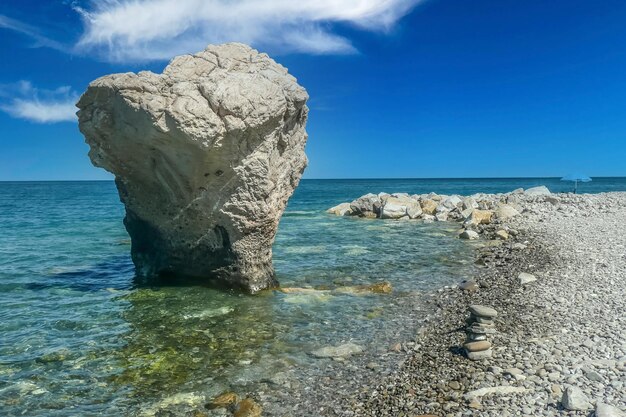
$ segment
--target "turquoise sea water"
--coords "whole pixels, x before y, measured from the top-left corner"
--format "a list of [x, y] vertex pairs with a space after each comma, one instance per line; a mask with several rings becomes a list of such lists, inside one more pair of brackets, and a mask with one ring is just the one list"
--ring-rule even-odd
[[[293, 197], [281, 222], [274, 248], [274, 264], [282, 286], [321, 286], [332, 287], [388, 281], [395, 287], [393, 295], [309, 295], [268, 292], [254, 297], [193, 285], [140, 285], [135, 280], [129, 255], [130, 243], [122, 224], [123, 212], [113, 182], [0, 182], [0, 416], [131, 415], [149, 411], [162, 400], [180, 394], [196, 393], [209, 397], [226, 390], [249, 392], [275, 372], [296, 368], [314, 370], [316, 362], [306, 353], [313, 349], [350, 340], [375, 350], [388, 343], [388, 332], [409, 332], [413, 329], [389, 329], [388, 306], [461, 279], [472, 273], [472, 245], [454, 238], [458, 226], [451, 223], [402, 222], [341, 218], [324, 214], [326, 208], [370, 192], [444, 193], [504, 192], [543, 184], [555, 191], [567, 191], [570, 186], [555, 179], [492, 179], [488, 180], [303, 180]], [[626, 178], [604, 178], [581, 186], [583, 192], [626, 191]]]

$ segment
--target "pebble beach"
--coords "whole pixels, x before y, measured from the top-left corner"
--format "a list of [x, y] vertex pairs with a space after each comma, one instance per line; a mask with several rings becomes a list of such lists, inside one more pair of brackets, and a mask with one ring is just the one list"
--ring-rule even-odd
[[[626, 193], [603, 193], [590, 195], [558, 194], [520, 197], [518, 201], [521, 214], [504, 222], [496, 221], [479, 229], [485, 244], [476, 249], [477, 274], [458, 286], [448, 286], [430, 295], [431, 314], [424, 319], [413, 340], [391, 341], [389, 350], [375, 359], [358, 355], [330, 363], [328, 377], [317, 382], [311, 381], [297, 405], [286, 408], [268, 407], [281, 415], [370, 416], [583, 416], [614, 417], [623, 416], [626, 409], [626, 236], [623, 232], [626, 221]], [[494, 320], [497, 332], [490, 338], [493, 352], [487, 359], [469, 360], [463, 348], [468, 308], [473, 305], [489, 306], [499, 312]], [[509, 237], [504, 241], [496, 233], [501, 230], [509, 231]]]

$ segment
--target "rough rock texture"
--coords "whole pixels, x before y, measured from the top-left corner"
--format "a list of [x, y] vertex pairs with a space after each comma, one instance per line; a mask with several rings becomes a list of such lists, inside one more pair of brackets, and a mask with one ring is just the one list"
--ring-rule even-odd
[[566, 388], [562, 398], [562, 404], [565, 409], [573, 411], [582, 410], [586, 410], [592, 408], [591, 404], [589, 404], [588, 399], [580, 388], [573, 386]]
[[594, 417], [626, 417], [626, 413], [625, 413], [613, 406], [599, 402], [598, 402], [596, 406]]
[[407, 196], [397, 196], [399, 197], [389, 196], [384, 200], [381, 213], [381, 218], [386, 219], [398, 219], [407, 216], [412, 219], [419, 217], [422, 213], [422, 210], [418, 201], [414, 200]]
[[377, 217], [380, 211], [382, 204], [380, 199], [378, 195], [369, 193], [355, 200], [350, 204], [351, 212], [356, 215], [363, 217]]
[[344, 216], [353, 214], [352, 213], [350, 203], [342, 203], [338, 205], [327, 210], [327, 213], [334, 214], [340, 216]]
[[280, 217], [307, 164], [304, 148], [307, 138], [305, 127], [308, 113], [306, 92], [286, 70], [266, 55], [241, 44], [226, 44], [209, 48], [196, 54], [176, 57], [160, 75], [145, 71], [105, 76], [92, 82], [77, 104], [80, 129], [90, 147], [89, 156], [94, 164], [114, 173], [120, 197], [126, 208], [125, 224], [132, 240], [132, 257], [139, 275], [149, 276], [174, 274], [215, 280], [253, 292], [276, 285], [271, 260], [271, 249]]

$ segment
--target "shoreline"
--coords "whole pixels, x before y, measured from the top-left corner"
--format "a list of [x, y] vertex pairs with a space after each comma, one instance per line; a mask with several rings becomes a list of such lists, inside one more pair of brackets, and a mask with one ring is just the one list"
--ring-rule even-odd
[[[596, 300], [605, 314], [595, 317], [598, 326], [568, 326], [560, 317], [592, 306], [576, 305], [585, 294], [568, 293], [565, 288], [589, 279], [588, 268], [596, 266], [583, 263], [575, 264], [580, 277], [570, 275], [566, 281], [559, 281], [563, 270], [572, 269], [562, 256], [571, 248], [562, 245], [570, 236], [549, 235], [550, 231], [574, 222], [586, 225], [588, 214], [610, 215], [617, 224], [626, 219], [626, 193], [603, 193], [595, 195], [553, 195], [558, 201], [535, 201], [524, 207], [525, 214], [508, 221], [521, 232], [509, 240], [477, 249], [477, 260], [487, 261], [476, 277], [481, 288], [473, 293], [455, 288], [442, 289], [430, 302], [437, 308], [434, 318], [416, 339], [418, 348], [407, 354], [403, 362], [393, 374], [384, 378], [382, 383], [370, 385], [357, 395], [347, 397], [342, 411], [323, 415], [388, 416], [415, 415], [456, 416], [467, 415], [494, 416], [517, 415], [564, 415], [587, 416], [602, 402], [622, 410], [626, 409], [626, 350], [625, 319], [615, 315], [626, 308], [620, 296], [626, 294], [626, 281], [624, 257], [612, 267], [613, 275], [606, 279], [614, 290], [612, 310], [593, 291], [589, 297]], [[493, 357], [480, 361], [469, 361], [461, 352], [467, 308], [471, 303], [493, 306], [499, 314], [495, 321], [498, 333], [493, 337]], [[563, 394], [570, 386], [579, 387], [585, 398], [582, 410], [566, 410]], [[607, 327], [607, 322], [612, 324], [611, 344], [602, 343], [604, 338], [589, 334]], [[590, 246], [590, 252], [603, 261], [605, 269], [611, 261], [603, 247]], [[521, 271], [539, 276], [538, 281], [522, 286], [517, 278]], [[578, 245], [590, 244], [586, 238], [596, 225], [589, 225], [592, 229], [579, 236]], [[522, 393], [511, 393], [498, 387], [518, 387]], [[482, 396], [480, 389], [494, 389], [494, 394]], [[513, 243], [523, 243], [527, 248], [513, 250]], [[565, 340], [581, 338], [579, 347]], [[488, 233], [494, 233], [497, 226], [487, 226]], [[595, 217], [599, 224], [607, 219]], [[623, 249], [626, 238], [617, 247]], [[601, 285], [607, 281], [599, 279], [596, 284]], [[583, 289], [592, 284], [582, 282]], [[543, 227], [554, 224], [560, 227]]]
[[[399, 415], [403, 412], [439, 415], [453, 415], [457, 412], [471, 410], [475, 413], [481, 411], [481, 407], [464, 399], [464, 395], [472, 390], [473, 376], [478, 372], [486, 372], [501, 356], [502, 349], [510, 348], [506, 342], [507, 334], [514, 332], [531, 333], [524, 322], [513, 323], [511, 318], [528, 313], [519, 305], [505, 303], [512, 297], [519, 296], [519, 284], [511, 277], [523, 272], [537, 274], [554, 262], [545, 248], [537, 244], [537, 237], [522, 233], [502, 245], [486, 245], [476, 248], [476, 262], [487, 262], [474, 279], [480, 288], [474, 291], [464, 291], [458, 287], [445, 287], [439, 290], [429, 302], [435, 310], [433, 318], [416, 339], [419, 349], [406, 357], [406, 361], [392, 378], [396, 382], [390, 390], [388, 385], [376, 386], [376, 394], [365, 393], [355, 398], [351, 404], [356, 415]], [[465, 336], [465, 320], [468, 316], [467, 308], [473, 304], [487, 305], [498, 310], [498, 316], [495, 320], [497, 332], [492, 338], [494, 354], [492, 358], [473, 362], [465, 356], [462, 346]], [[513, 250], [512, 243], [523, 243], [527, 247], [523, 250]], [[413, 402], [402, 402], [403, 397], [414, 397]], [[532, 259], [532, 268], [526, 266]], [[537, 336], [536, 328], [533, 333]]]
[[[314, 372], [307, 369], [312, 362], [299, 362], [300, 350], [284, 357], [269, 374], [236, 381], [237, 385], [189, 389], [142, 408], [137, 415], [256, 416], [354, 416], [459, 417], [467, 415], [490, 416], [590, 416], [598, 402], [604, 402], [626, 411], [626, 318], [624, 314], [626, 295], [626, 192], [589, 195], [555, 194], [528, 198], [520, 202], [521, 214], [502, 222], [496, 217], [492, 223], [472, 226], [483, 238], [459, 243], [471, 245], [476, 265], [467, 257], [454, 282], [435, 290], [404, 292], [401, 297], [390, 297], [385, 286], [376, 296], [386, 303], [385, 321], [371, 321], [375, 337], [341, 340], [341, 344], [358, 343], [363, 349], [342, 357], [321, 353], [313, 359]], [[497, 333], [492, 337], [493, 357], [480, 361], [467, 360], [462, 350], [465, 322], [470, 304], [485, 304], [499, 311], [495, 323]], [[257, 414], [234, 414], [234, 404], [213, 409], [207, 407], [222, 388], [235, 391], [241, 402], [253, 408]], [[563, 392], [570, 386], [578, 386], [585, 397], [586, 410], [568, 411], [563, 409]], [[475, 279], [481, 287], [473, 292], [463, 291], [457, 284], [464, 279]], [[522, 272], [534, 274], [538, 280], [522, 287], [517, 276]], [[409, 227], [410, 221], [383, 220], [400, 228]], [[495, 233], [504, 227], [510, 232], [508, 239], [496, 238]], [[303, 351], [312, 356], [314, 349], [338, 347], [322, 344]], [[455, 227], [444, 227], [449, 230], [448, 239], [456, 239]], [[355, 219], [349, 221], [375, 223], [380, 220]], [[322, 323], [332, 333], [333, 320]], [[620, 414], [603, 414], [596, 417], [624, 417]], [[242, 369], [253, 369], [248, 362], [240, 362]], [[461, 223], [447, 222], [460, 228]]]
[[[506, 240], [492, 240], [476, 248], [477, 263], [483, 264], [474, 278], [481, 287], [476, 291], [465, 291], [456, 286], [447, 286], [432, 293], [424, 293], [429, 313], [419, 321], [421, 325], [414, 340], [390, 341], [389, 352], [375, 352], [383, 366], [359, 356], [327, 365], [333, 374], [321, 381], [310, 381], [298, 406], [279, 411], [281, 401], [270, 392], [261, 393], [260, 400], [270, 415], [373, 416], [422, 416], [457, 417], [465, 415], [492, 416], [522, 415], [527, 416], [588, 416], [604, 403], [617, 408], [609, 416], [621, 417], [617, 410], [626, 410], [626, 400], [626, 317], [620, 317], [626, 297], [626, 237], [619, 236], [619, 226], [626, 223], [626, 193], [562, 194], [531, 198], [521, 203], [523, 214], [507, 220], [506, 227], [518, 230]], [[497, 332], [492, 339], [494, 357], [479, 361], [468, 360], [462, 350], [467, 309], [470, 304], [484, 304], [495, 308], [499, 314], [495, 321]], [[579, 260], [582, 246], [606, 265], [611, 263], [610, 251], [617, 249], [623, 256], [612, 265], [613, 275], [589, 282], [592, 264]], [[590, 236], [608, 222], [606, 229], [616, 231], [620, 243], [608, 248], [595, 241], [590, 243]], [[568, 387], [579, 387], [582, 393], [584, 410], [568, 410], [564, 408], [564, 393]], [[599, 308], [606, 314], [594, 315], [595, 325], [582, 325], [575, 319]], [[480, 226], [480, 233], [494, 239], [501, 222]], [[534, 274], [539, 280], [521, 286], [518, 276], [522, 272]], [[610, 305], [593, 291], [607, 291], [607, 284], [613, 291]], [[571, 224], [575, 224], [580, 234], [572, 239]], [[608, 328], [608, 339], [595, 333]], [[572, 251], [573, 260], [563, 256]], [[403, 314], [416, 314], [408, 308]]]

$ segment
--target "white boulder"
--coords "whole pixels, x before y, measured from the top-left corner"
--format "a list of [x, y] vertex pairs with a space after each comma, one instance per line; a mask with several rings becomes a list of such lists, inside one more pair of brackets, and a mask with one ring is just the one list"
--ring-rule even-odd
[[545, 186], [536, 186], [538, 187], [533, 187], [525, 190], [524, 193], [525, 195], [534, 196], [539, 196], [550, 195], [551, 193], [549, 189]]
[[92, 82], [77, 104], [80, 129], [90, 147], [89, 155], [93, 164], [114, 174], [120, 197], [126, 208], [125, 226], [132, 240], [131, 254], [139, 276], [149, 276], [173, 274], [207, 279], [254, 292], [276, 285], [272, 263], [272, 245], [281, 215], [307, 164], [305, 152], [308, 94], [287, 71], [268, 56], [242, 44], [232, 43], [209, 47], [200, 53], [175, 57], [161, 74], [145, 71], [104, 76]]
[[381, 212], [381, 218], [386, 219], [398, 219], [408, 215], [411, 218], [418, 218], [422, 213], [420, 203], [406, 195], [400, 195], [396, 197], [390, 196], [384, 201]]
[[537, 277], [533, 275], [528, 273], [523, 272], [518, 275], [518, 278], [521, 285], [524, 285], [537, 281]]
[[588, 399], [580, 388], [573, 386], [568, 386], [563, 394], [561, 402], [563, 407], [567, 410], [574, 411], [582, 411], [587, 410], [592, 408], [591, 404], [590, 404]]
[[457, 206], [462, 203], [462, 201], [460, 197], [456, 195], [455, 195], [448, 197], [442, 201], [443, 206], [444, 206], [450, 210], [458, 209], [457, 208]]
[[311, 355], [317, 358], [345, 359], [351, 356], [362, 353], [365, 349], [361, 346], [350, 342], [337, 346], [329, 346], [318, 349], [311, 352]]
[[464, 231], [460, 233], [459, 238], [464, 239], [470, 240], [474, 240], [479, 239], [479, 234], [476, 232], [472, 230], [464, 230]]
[[595, 410], [595, 417], [626, 417], [626, 413], [613, 406], [601, 402], [597, 402]]
[[338, 216], [348, 216], [352, 214], [351, 203], [342, 203], [338, 205], [331, 208], [327, 210], [327, 213], [332, 214], [334, 214]]
[[467, 197], [463, 200], [462, 205], [462, 209], [465, 210], [470, 210], [478, 207], [479, 206], [475, 199], [472, 197]]
[[495, 211], [495, 215], [497, 219], [503, 220], [507, 220], [520, 214], [519, 211], [510, 205], [506, 204], [500, 204]]
[[493, 212], [489, 210], [485, 210], [473, 209], [469, 217], [467, 217], [464, 223], [466, 225], [472, 225], [487, 224], [491, 223]]
[[380, 212], [381, 204], [382, 206], [381, 199], [389, 198], [387, 194], [382, 193], [378, 195], [370, 193], [358, 198], [350, 203], [350, 207], [353, 214], [358, 215], [362, 217], [377, 217]]

